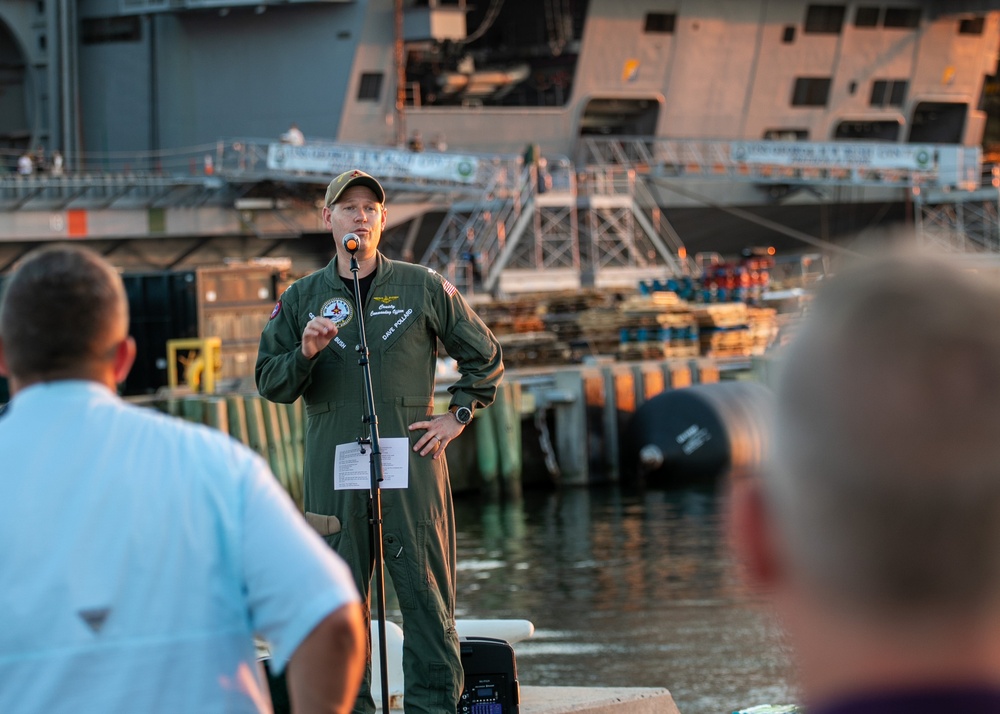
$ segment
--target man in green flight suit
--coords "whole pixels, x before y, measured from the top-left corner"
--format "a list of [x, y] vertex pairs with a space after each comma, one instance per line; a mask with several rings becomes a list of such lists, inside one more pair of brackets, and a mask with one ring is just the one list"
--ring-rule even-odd
[[[326, 267], [292, 284], [280, 297], [261, 336], [255, 379], [262, 397], [287, 404], [303, 396], [307, 415], [304, 477], [306, 518], [350, 565], [363, 600], [368, 600], [373, 567], [368, 489], [335, 489], [335, 448], [368, 436], [364, 382], [355, 348], [360, 342], [358, 310], [363, 310], [379, 438], [407, 437], [410, 446], [407, 488], [380, 490], [385, 565], [403, 613], [404, 705], [408, 713], [455, 714], [464, 679], [454, 619], [456, 592], [456, 551], [454, 513], [445, 450], [449, 442], [460, 435], [477, 409], [491, 404], [503, 374], [501, 349], [496, 339], [451, 283], [430, 269], [386, 258], [377, 249], [386, 220], [385, 193], [378, 180], [356, 169], [340, 175], [329, 184], [321, 216], [336, 245], [336, 256]], [[438, 339], [458, 365], [460, 377], [449, 389], [452, 401], [448, 413], [432, 416]], [[374, 713], [370, 662], [354, 711], [359, 714]], [[362, 305], [356, 305], [350, 252], [343, 242], [347, 234], [356, 235], [356, 253]]]

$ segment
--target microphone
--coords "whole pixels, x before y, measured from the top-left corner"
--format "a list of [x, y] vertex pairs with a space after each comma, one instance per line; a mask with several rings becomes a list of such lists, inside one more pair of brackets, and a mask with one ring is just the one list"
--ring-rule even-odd
[[360, 241], [357, 235], [353, 233], [348, 233], [343, 236], [343, 246], [352, 256], [356, 253], [360, 246]]

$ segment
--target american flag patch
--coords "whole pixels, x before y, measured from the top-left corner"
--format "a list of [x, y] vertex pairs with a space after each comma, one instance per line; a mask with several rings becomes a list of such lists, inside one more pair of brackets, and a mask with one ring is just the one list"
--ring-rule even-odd
[[456, 287], [446, 279], [442, 278], [444, 291], [451, 297], [454, 297], [458, 291]]

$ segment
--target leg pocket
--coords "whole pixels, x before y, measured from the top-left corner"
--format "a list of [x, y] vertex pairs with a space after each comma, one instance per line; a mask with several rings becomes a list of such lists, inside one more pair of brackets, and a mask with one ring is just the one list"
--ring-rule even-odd
[[449, 535], [449, 531], [446, 519], [441, 519], [421, 522], [418, 529], [418, 540], [422, 557], [420, 591], [424, 607], [441, 612], [450, 618], [454, 616], [455, 596], [454, 551]]
[[397, 531], [383, 534], [383, 550], [385, 562], [399, 600], [400, 608], [404, 610], [418, 610], [440, 613], [443, 620], [454, 616], [455, 594], [453, 554], [446, 519], [419, 521], [416, 526], [415, 540], [411, 542], [401, 537]]
[[399, 602], [400, 609], [404, 611], [416, 609], [418, 603], [415, 583], [419, 582], [420, 563], [419, 549], [411, 545], [405, 544], [403, 539], [397, 533], [383, 533], [383, 554], [386, 568], [391, 579]]
[[456, 709], [461, 690], [464, 683], [457, 682], [453, 668], [443, 663], [429, 663], [429, 673], [431, 695], [434, 705], [450, 711]]

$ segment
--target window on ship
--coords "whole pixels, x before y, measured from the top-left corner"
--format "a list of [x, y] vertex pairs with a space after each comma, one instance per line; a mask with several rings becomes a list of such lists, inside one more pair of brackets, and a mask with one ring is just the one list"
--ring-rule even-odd
[[808, 5], [804, 29], [804, 33], [831, 34], [837, 34], [841, 32], [847, 6], [841, 5]]
[[984, 17], [980, 16], [977, 17], [967, 18], [960, 20], [958, 32], [961, 34], [982, 35], [984, 30]]
[[[415, 88], [413, 103], [422, 107], [475, 105], [492, 106], [564, 106], [572, 93], [589, 0], [563, 0], [545, 4], [547, 12], [540, 12], [538, 0], [504, 0], [500, 2], [468, 3], [467, 36], [456, 39], [430, 39], [408, 42], [406, 48], [406, 82]], [[674, 14], [652, 13], [645, 19], [653, 26], [647, 31], [666, 33]]]
[[795, 81], [791, 102], [792, 106], [826, 106], [828, 100], [831, 83], [831, 77], [798, 77]]
[[670, 34], [675, 31], [676, 18], [676, 14], [672, 13], [647, 13], [645, 19], [644, 32], [648, 34], [651, 33]]
[[910, 134], [908, 139], [909, 143], [938, 143], [957, 144], [962, 143], [968, 109], [968, 105], [961, 103], [931, 102], [919, 102], [914, 109], [913, 117], [910, 123]]
[[838, 140], [864, 140], [893, 142], [898, 140], [901, 126], [899, 120], [874, 120], [858, 121], [848, 120], [841, 122], [836, 126], [834, 138]]
[[866, 6], [857, 7], [854, 23], [855, 27], [877, 27], [879, 22], [881, 11], [880, 7]]
[[360, 101], [378, 101], [380, 97], [384, 73], [378, 73], [362, 73], [360, 80], [357, 98]]
[[885, 80], [881, 79], [873, 81], [870, 99], [871, 106], [879, 107], [890, 106], [900, 107], [905, 103], [908, 87], [908, 80]]
[[883, 26], [887, 28], [915, 28], [919, 27], [921, 19], [921, 8], [916, 8], [887, 7], [885, 13]]
[[804, 129], [782, 128], [776, 129], [768, 129], [763, 132], [763, 139], [767, 140], [782, 141], [804, 141], [808, 140], [808, 130]]

